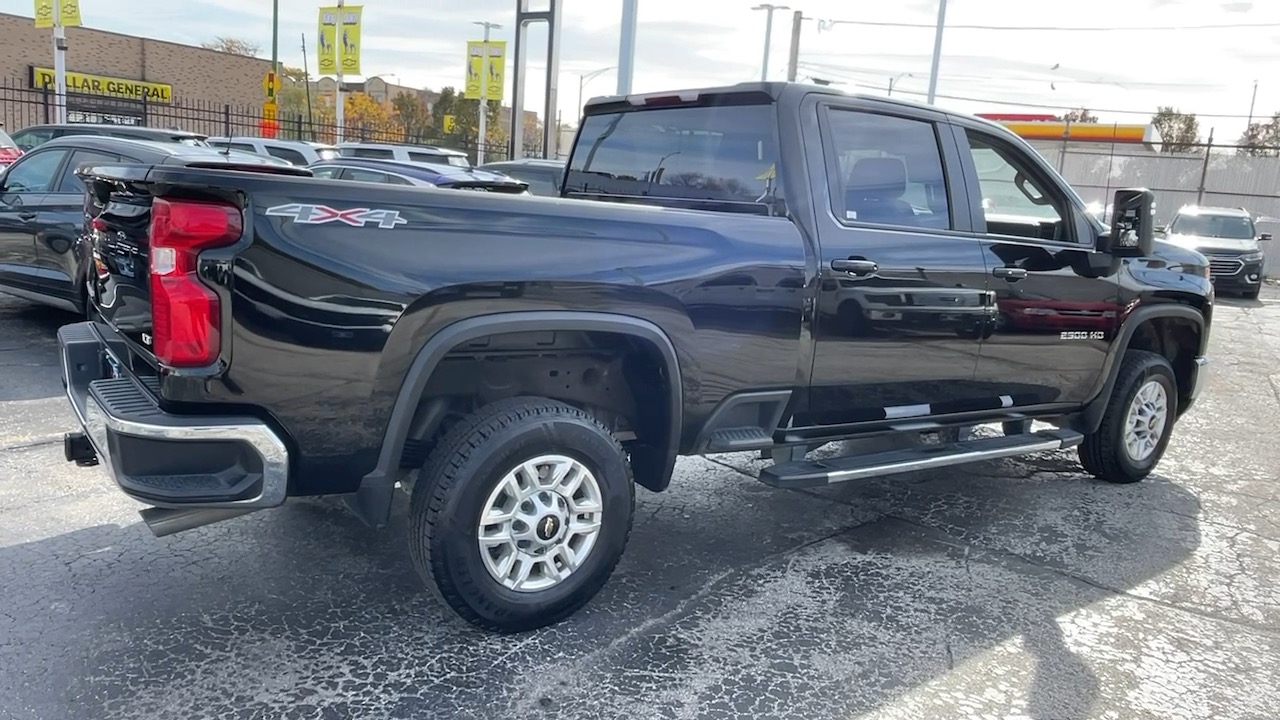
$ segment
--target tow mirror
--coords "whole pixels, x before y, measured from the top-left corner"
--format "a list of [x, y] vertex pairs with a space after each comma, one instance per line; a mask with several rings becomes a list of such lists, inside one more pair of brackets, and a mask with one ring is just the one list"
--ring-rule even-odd
[[1099, 238], [1097, 250], [1119, 256], [1143, 256], [1151, 253], [1154, 245], [1154, 192], [1144, 188], [1119, 190], [1115, 192], [1110, 232]]
[[1272, 233], [1263, 233], [1259, 235], [1258, 241], [1263, 242], [1268, 242], [1272, 240]]

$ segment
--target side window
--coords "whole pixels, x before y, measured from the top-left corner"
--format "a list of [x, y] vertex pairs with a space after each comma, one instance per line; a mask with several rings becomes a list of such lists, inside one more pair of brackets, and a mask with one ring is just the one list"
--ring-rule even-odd
[[68, 152], [60, 149], [37, 153], [24, 158], [14, 165], [5, 177], [6, 192], [47, 192], [53, 187], [58, 169]]
[[344, 171], [343, 178], [345, 179], [359, 182], [382, 183], [389, 183], [390, 179], [386, 173], [354, 168], [348, 168]]
[[833, 157], [829, 162], [829, 183], [838, 217], [850, 223], [868, 223], [942, 230], [952, 228], [946, 181], [935, 125], [931, 122], [860, 111], [832, 109], [829, 113]]
[[267, 149], [268, 154], [288, 162], [294, 165], [303, 166], [308, 164], [306, 158], [300, 152], [287, 148], [268, 146]]
[[1070, 216], [1068, 202], [1051, 185], [1042, 181], [1037, 171], [1015, 150], [996, 139], [971, 130], [966, 131], [981, 195], [981, 208], [990, 234], [1063, 242], [1072, 242], [1074, 233], [1070, 223], [1063, 220]]
[[410, 180], [404, 177], [392, 174], [387, 175], [387, 182], [390, 184], [397, 185], [412, 186], [413, 184]]
[[330, 179], [334, 178], [339, 172], [340, 168], [330, 167], [319, 168], [313, 169], [313, 175], [316, 177]]
[[65, 167], [61, 180], [58, 185], [56, 192], [61, 193], [83, 193], [84, 185], [80, 178], [75, 174], [75, 170], [83, 165], [89, 164], [118, 163], [122, 158], [117, 154], [85, 149], [78, 149], [72, 154], [70, 162]]
[[373, 148], [365, 148], [359, 147], [354, 149], [349, 153], [343, 154], [359, 158], [384, 159], [393, 159], [394, 155], [393, 151], [389, 149]]
[[30, 151], [53, 138], [53, 130], [49, 128], [36, 129], [26, 130], [14, 134], [13, 138], [16, 145], [24, 151]]
[[409, 161], [418, 162], [444, 164], [448, 164], [447, 158], [437, 154], [410, 151], [408, 154]]
[[259, 154], [258, 150], [254, 145], [245, 143], [234, 143], [234, 142], [222, 147], [228, 147], [233, 150], [254, 154]]

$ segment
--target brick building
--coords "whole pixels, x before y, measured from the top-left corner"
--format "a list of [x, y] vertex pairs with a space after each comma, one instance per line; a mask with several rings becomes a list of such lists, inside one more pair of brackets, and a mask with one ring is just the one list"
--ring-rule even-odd
[[[209, 50], [199, 47], [81, 27], [66, 28], [68, 47], [66, 60], [69, 86], [69, 117], [74, 120], [91, 121], [138, 122], [143, 116], [143, 103], [163, 117], [165, 106], [179, 106], [198, 102], [204, 106], [228, 104], [240, 107], [260, 105], [263, 99], [262, 81], [271, 64], [268, 60]], [[20, 88], [40, 88], [53, 66], [51, 30], [36, 28], [31, 17], [0, 13], [0, 80], [11, 93]], [[11, 103], [4, 103], [6, 128], [13, 129], [44, 120], [41, 116]]]

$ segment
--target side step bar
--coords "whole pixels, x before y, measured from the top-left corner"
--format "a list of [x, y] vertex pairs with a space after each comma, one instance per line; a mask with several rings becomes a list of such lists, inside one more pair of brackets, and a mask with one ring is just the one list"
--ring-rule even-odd
[[796, 461], [777, 464], [760, 471], [759, 480], [767, 485], [787, 489], [810, 488], [881, 476], [1075, 447], [1083, 442], [1083, 434], [1065, 429], [1050, 429], [1033, 433], [993, 437], [976, 440], [828, 459], [820, 461]]

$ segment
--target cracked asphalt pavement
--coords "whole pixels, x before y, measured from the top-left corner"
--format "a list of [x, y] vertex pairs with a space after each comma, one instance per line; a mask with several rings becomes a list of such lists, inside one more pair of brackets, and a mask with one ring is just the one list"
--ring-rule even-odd
[[1180, 424], [1158, 475], [1133, 486], [1108, 486], [1084, 477], [1072, 453], [1054, 453], [803, 492], [776, 491], [753, 481], [760, 462], [749, 455], [683, 459], [668, 494], [639, 493], [632, 541], [610, 584], [583, 612], [555, 627], [515, 637], [487, 634], [460, 624], [423, 588], [407, 560], [403, 504], [387, 530], [367, 529], [332, 500], [310, 500], [156, 540], [99, 469], [80, 469], [63, 461], [59, 435], [73, 424], [57, 373], [55, 331], [69, 316], [0, 295], [0, 668], [0, 718], [69, 720], [111, 718], [702, 718], [909, 719], [987, 717], [1049, 719], [1280, 718], [1280, 442], [1280, 291], [1268, 287], [1261, 302], [1220, 299], [1212, 335], [1213, 374], [1196, 408]]

